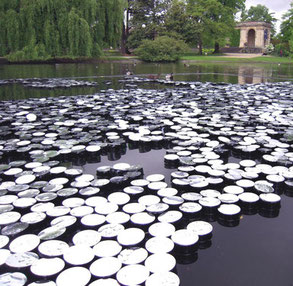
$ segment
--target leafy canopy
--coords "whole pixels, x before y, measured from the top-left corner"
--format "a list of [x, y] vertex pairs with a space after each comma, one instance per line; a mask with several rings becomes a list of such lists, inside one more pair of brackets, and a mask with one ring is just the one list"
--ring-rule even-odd
[[182, 53], [186, 52], [188, 49], [188, 47], [183, 41], [170, 38], [166, 36], [157, 37], [155, 40], [144, 40], [140, 46], [135, 50], [135, 54], [139, 56], [142, 60], [152, 62], [158, 62], [169, 61], [167, 62], [177, 61]]
[[30, 59], [43, 59], [49, 57], [57, 57], [64, 56], [77, 57], [84, 56], [88, 57], [92, 56], [96, 56], [100, 53], [102, 48], [111, 46], [116, 47], [120, 40], [123, 22], [124, 10], [127, 5], [127, 0], [70, 0], [66, 1], [56, 0], [0, 0], [0, 56], [17, 53], [16, 58], [20, 58], [24, 54], [23, 60]]
[[242, 21], [259, 21], [268, 23], [272, 25], [272, 32], [271, 30], [272, 36], [276, 34], [275, 26], [274, 26], [277, 20], [274, 16], [274, 13], [269, 12], [269, 10], [266, 6], [259, 4], [256, 6], [251, 6], [248, 10], [244, 10], [242, 13], [241, 18]]

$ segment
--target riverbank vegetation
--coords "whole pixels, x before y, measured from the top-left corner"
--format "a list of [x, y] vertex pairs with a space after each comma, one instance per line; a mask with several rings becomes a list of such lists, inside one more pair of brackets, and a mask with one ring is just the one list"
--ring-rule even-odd
[[[182, 40], [192, 48], [197, 48], [199, 55], [215, 54], [220, 54], [222, 47], [239, 47], [240, 31], [235, 29], [236, 24], [240, 21], [261, 21], [271, 24], [272, 28], [272, 44], [268, 46], [265, 53], [274, 56], [293, 57], [293, 2], [292, 0], [291, 7], [283, 17], [283, 22], [281, 26], [281, 32], [277, 35], [276, 26], [277, 20], [272, 12], [264, 5], [251, 6], [249, 9], [245, 10], [245, 0], [178, 0], [150, 1], [139, 0], [135, 1], [128, 1], [128, 18], [124, 40], [125, 40], [124, 46], [135, 53], [135, 49], [139, 47], [140, 54], [143, 48], [142, 44], [145, 39], [154, 41], [156, 37], [167, 36], [177, 40]], [[260, 60], [270, 62], [270, 58]], [[239, 12], [241, 15], [239, 19]]]
[[52, 0], [0, 0], [0, 56], [7, 56], [8, 60], [12, 61], [39, 60], [47, 60], [51, 58], [61, 57], [74, 59], [78, 57], [98, 57], [102, 54], [102, 49], [110, 46], [116, 47], [121, 37], [123, 21], [123, 14], [127, 4], [125, 0], [72, 0], [68, 1]]
[[144, 40], [140, 46], [135, 50], [135, 54], [141, 59], [145, 61], [152, 62], [161, 62], [163, 61], [168, 62], [177, 61], [182, 53], [188, 49], [188, 47], [183, 40], [176, 40], [167, 36], [156, 37], [154, 40]]
[[[252, 6], [245, 11], [245, 0], [109, 0], [71, 0], [67, 1], [53, 0], [0, 0], [0, 57], [4, 57], [11, 62], [25, 62], [29, 61], [38, 62], [42, 61], [49, 62], [56, 60], [72, 61], [89, 60], [105, 58], [110, 59], [110, 56], [103, 55], [105, 50], [109, 51], [119, 49], [121, 55], [136, 55], [145, 61], [174, 61], [179, 59], [191, 49], [196, 50], [199, 55], [220, 55], [222, 47], [239, 47], [240, 32], [234, 28], [238, 21], [262, 21], [272, 24], [273, 28], [272, 39], [272, 44], [267, 52], [275, 56], [289, 57], [293, 56], [293, 0], [290, 8], [284, 16], [281, 26], [281, 32], [277, 34], [274, 26], [276, 20], [268, 8], [263, 5]], [[113, 58], [121, 56], [113, 54]], [[208, 60], [212, 60], [211, 56]]]

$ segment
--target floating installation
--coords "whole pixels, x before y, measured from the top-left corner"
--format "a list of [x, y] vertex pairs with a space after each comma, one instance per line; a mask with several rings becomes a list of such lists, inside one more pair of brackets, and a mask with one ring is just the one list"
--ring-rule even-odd
[[[293, 124], [292, 85], [288, 82], [252, 85], [242, 85], [156, 81], [172, 87], [157, 90], [140, 88], [113, 90], [103, 90], [93, 95], [68, 97], [31, 99], [0, 102], [0, 160], [0, 270], [0, 284], [37, 286], [88, 285], [94, 286], [111, 285], [180, 285], [180, 279], [176, 273], [176, 263], [189, 264], [197, 260], [198, 252], [211, 246], [213, 235], [213, 223], [217, 222], [226, 227], [236, 227], [245, 215], [259, 214], [266, 217], [277, 217], [281, 207], [281, 195], [293, 196]], [[109, 161], [116, 161], [133, 149], [137, 149], [142, 153], [165, 148], [165, 155], [161, 159], [170, 175], [170, 182], [163, 173], [144, 174], [144, 162], [131, 163], [123, 162], [105, 166], [102, 159], [107, 157]], [[129, 78], [124, 81], [129, 85], [149, 82], [144, 79]], [[88, 164], [96, 164], [95, 173], [85, 173], [82, 167]]]

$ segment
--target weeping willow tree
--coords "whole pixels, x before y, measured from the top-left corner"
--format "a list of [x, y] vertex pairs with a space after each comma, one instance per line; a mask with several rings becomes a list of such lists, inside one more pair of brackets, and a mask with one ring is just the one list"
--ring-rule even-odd
[[90, 57], [100, 55], [102, 49], [110, 46], [115, 47], [119, 44], [122, 32], [124, 11], [127, 5], [127, 0], [69, 0], [65, 1], [55, 0], [0, 0], [0, 56], [4, 56], [9, 55], [10, 60], [23, 60], [40, 59], [58, 57]]

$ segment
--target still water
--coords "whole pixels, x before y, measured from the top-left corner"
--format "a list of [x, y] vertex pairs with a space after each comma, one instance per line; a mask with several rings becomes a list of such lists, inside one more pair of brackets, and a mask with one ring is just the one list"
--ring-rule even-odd
[[[212, 245], [206, 249], [198, 250], [198, 256], [190, 263], [178, 263], [176, 269], [181, 281], [181, 286], [214, 286], [218, 285], [241, 286], [265, 285], [270, 286], [282, 285], [287, 286], [293, 285], [292, 265], [293, 257], [293, 229], [292, 225], [293, 209], [293, 198], [283, 196], [281, 209], [279, 215], [274, 218], [267, 218], [259, 214], [251, 215], [243, 215], [240, 224], [236, 227], [226, 227], [214, 222], [212, 224], [214, 228], [212, 241]], [[197, 64], [187, 63], [153, 65], [149, 64], [119, 63], [101, 63], [97, 64], [13, 65], [0, 66], [0, 79], [25, 78], [72, 78], [98, 82], [98, 87], [59, 89], [50, 90], [26, 88], [19, 84], [4, 86], [0, 86], [0, 100], [19, 99], [34, 97], [91, 94], [110, 87], [116, 89], [124, 86], [119, 82], [128, 70], [132, 71], [134, 75], [143, 76], [150, 74], [159, 74], [163, 79], [165, 74], [174, 72], [174, 80], [181, 81], [225, 82], [237, 84], [288, 81], [293, 79], [293, 66], [272, 64], [260, 65], [240, 64]], [[145, 176], [156, 173], [163, 173], [166, 177], [166, 181], [170, 186], [170, 173], [175, 170], [164, 168], [164, 160], [165, 150], [153, 150], [143, 153], [136, 149], [127, 151], [125, 155], [116, 157], [102, 156], [99, 163], [83, 165], [84, 173], [94, 174], [97, 167], [104, 165], [111, 165], [121, 162], [133, 164], [143, 164]], [[229, 158], [233, 162], [237, 162], [241, 159]]]
[[175, 81], [223, 82], [237, 84], [252, 84], [268, 82], [288, 81], [293, 79], [293, 65], [287, 64], [248, 64], [226, 63], [215, 63], [211, 64], [201, 63], [193, 63], [189, 62], [172, 64], [157, 64], [137, 63], [133, 61], [123, 63], [113, 62], [107, 63], [81, 64], [63, 64], [33, 65], [0, 65], [0, 79], [52, 78], [61, 78], [83, 80], [88, 80], [98, 83], [97, 87], [86, 88], [58, 89], [51, 90], [24, 88], [18, 84], [0, 86], [0, 100], [19, 99], [32, 97], [63, 96], [86, 94], [92, 94], [99, 90], [111, 87], [115, 89], [123, 87], [118, 81], [123, 78], [127, 71], [131, 71], [136, 76], [146, 77], [151, 74], [154, 75], [159, 75], [160, 78], [164, 79], [166, 74], [173, 73]]
[[[213, 232], [212, 243], [207, 249], [199, 249], [195, 257], [188, 258], [189, 261], [177, 263], [176, 267], [176, 271], [180, 278], [181, 286], [220, 286], [224, 285], [237, 286], [259, 286], [261, 285], [272, 286], [280, 285], [289, 286], [293, 285], [292, 267], [293, 253], [293, 229], [292, 225], [293, 207], [293, 198], [282, 195], [282, 200], [280, 212], [278, 216], [273, 218], [267, 218], [258, 213], [253, 215], [243, 215], [239, 225], [235, 227], [230, 227], [224, 226], [215, 221], [211, 223], [213, 227]], [[106, 165], [111, 166], [117, 163], [142, 164], [144, 168], [144, 177], [151, 174], [164, 174], [168, 185], [171, 186], [170, 173], [178, 169], [166, 169], [164, 165], [164, 160], [165, 150], [153, 150], [143, 153], [136, 149], [134, 150], [128, 150], [126, 154], [115, 158], [107, 156], [101, 156], [101, 162], [98, 164], [87, 164], [82, 167], [84, 173], [94, 174], [97, 167]], [[229, 162], [239, 162], [241, 159], [230, 157]]]

